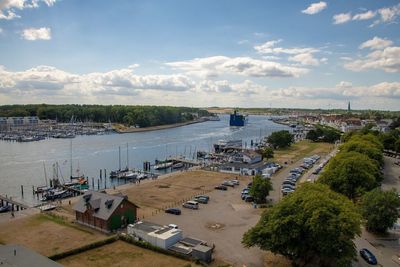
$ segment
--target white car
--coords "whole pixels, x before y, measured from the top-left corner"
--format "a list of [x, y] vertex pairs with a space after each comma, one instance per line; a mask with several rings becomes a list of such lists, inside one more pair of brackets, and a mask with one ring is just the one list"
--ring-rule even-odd
[[229, 181], [235, 185], [239, 185], [240, 184], [239, 180], [236, 179]]
[[178, 226], [175, 224], [170, 224], [167, 226], [173, 229], [178, 229]]

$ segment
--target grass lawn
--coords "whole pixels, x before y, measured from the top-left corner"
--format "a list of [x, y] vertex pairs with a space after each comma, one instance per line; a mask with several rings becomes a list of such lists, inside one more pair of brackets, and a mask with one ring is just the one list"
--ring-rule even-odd
[[194, 263], [184, 260], [147, 250], [122, 241], [116, 241], [116, 242], [72, 256], [60, 260], [59, 263], [68, 267], [89, 266], [98, 267], [119, 266], [142, 267], [182, 267], [197, 266]]
[[0, 224], [0, 235], [1, 243], [10, 244], [20, 244], [30, 248], [43, 255], [48, 256], [65, 251], [97, 241], [105, 238], [105, 235], [87, 228], [65, 221], [62, 219], [43, 214], [38, 214], [22, 218], [16, 219], [11, 222]]
[[313, 154], [317, 154], [323, 156], [329, 153], [334, 147], [334, 145], [329, 143], [324, 143], [318, 142], [318, 143], [307, 140], [303, 140], [299, 142], [292, 145], [291, 147], [283, 149], [279, 149], [274, 151], [274, 156], [273, 161], [277, 161], [279, 164], [283, 164], [285, 162], [296, 161], [304, 157], [309, 156]]

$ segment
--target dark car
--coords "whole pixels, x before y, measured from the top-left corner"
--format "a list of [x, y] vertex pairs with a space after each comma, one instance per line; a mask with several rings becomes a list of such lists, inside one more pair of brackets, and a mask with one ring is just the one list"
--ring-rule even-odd
[[181, 215], [181, 210], [177, 208], [168, 208], [170, 209], [166, 209], [165, 212], [166, 213], [168, 213], [176, 215]]
[[5, 206], [0, 206], [0, 213], [2, 213], [6, 212], [11, 211], [12, 208], [11, 205], [3, 205]]
[[254, 198], [253, 197], [248, 195], [248, 197], [247, 195], [244, 199], [245, 202], [253, 202], [254, 200]]
[[208, 199], [204, 197], [198, 196], [196, 197], [194, 197], [193, 200], [199, 203], [206, 204], [208, 204]]
[[225, 192], [228, 188], [226, 186], [222, 185], [217, 185], [219, 186], [215, 186], [215, 189], [220, 190], [224, 190]]
[[372, 265], [377, 265], [377, 260], [373, 253], [368, 250], [369, 249], [364, 248], [359, 251], [361, 257], [367, 262]]
[[210, 197], [206, 195], [199, 195], [194, 197], [195, 198], [203, 198], [207, 199], [208, 202], [210, 199]]

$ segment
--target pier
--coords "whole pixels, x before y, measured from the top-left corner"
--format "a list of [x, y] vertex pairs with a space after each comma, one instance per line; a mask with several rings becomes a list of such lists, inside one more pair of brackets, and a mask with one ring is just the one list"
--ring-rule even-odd
[[169, 157], [168, 160], [171, 161], [175, 162], [176, 163], [180, 162], [184, 164], [186, 166], [192, 167], [193, 166], [197, 166], [201, 164], [197, 161], [184, 158], [178, 157]]
[[19, 202], [14, 200], [10, 197], [0, 195], [0, 202], [1, 206], [6, 205], [11, 205], [11, 211], [17, 211], [30, 208], [28, 205]]

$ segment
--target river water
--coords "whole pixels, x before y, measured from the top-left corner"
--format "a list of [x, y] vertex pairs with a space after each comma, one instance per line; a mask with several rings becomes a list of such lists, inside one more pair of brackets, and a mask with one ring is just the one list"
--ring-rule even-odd
[[[135, 133], [102, 135], [96, 136], [78, 136], [73, 139], [50, 139], [35, 142], [23, 143], [0, 141], [0, 194], [10, 196], [30, 204], [36, 204], [37, 200], [32, 196], [32, 186], [45, 185], [45, 169], [49, 179], [53, 174], [53, 164], [58, 162], [61, 176], [67, 181], [70, 174], [71, 142], [72, 141], [72, 153], [73, 175], [77, 175], [77, 170], [89, 178], [89, 183], [91, 187], [91, 178], [94, 176], [96, 188], [100, 170], [105, 168], [108, 172], [119, 168], [119, 147], [121, 147], [121, 167], [142, 168], [144, 161], [149, 161], [154, 164], [155, 159], [164, 159], [168, 156], [183, 155], [191, 159], [197, 150], [211, 151], [213, 143], [223, 139], [227, 140], [242, 139], [244, 144], [250, 145], [250, 140], [255, 141], [275, 131], [285, 129], [289, 130], [289, 127], [272, 122], [265, 116], [249, 116], [249, 123], [244, 127], [229, 127], [229, 115], [220, 115], [221, 121], [209, 121], [202, 123], [193, 124], [181, 127], [155, 131]], [[115, 185], [116, 181], [107, 180], [107, 187]], [[21, 185], [24, 185], [24, 198], [21, 194]]]

